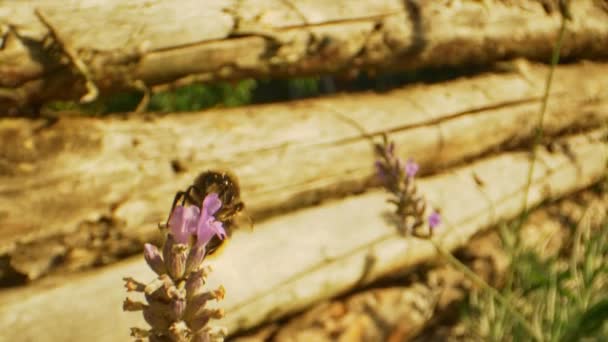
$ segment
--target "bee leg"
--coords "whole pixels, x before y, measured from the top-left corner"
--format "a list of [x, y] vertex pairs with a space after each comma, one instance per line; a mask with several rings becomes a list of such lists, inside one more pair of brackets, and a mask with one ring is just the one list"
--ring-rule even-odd
[[185, 192], [181, 191], [178, 191], [175, 196], [173, 202], [168, 216], [165, 224], [164, 225], [165, 227], [168, 226], [168, 223], [173, 212], [173, 211], [181, 197], [185, 195]]
[[192, 195], [191, 197], [190, 193], [194, 187], [195, 186], [190, 186], [185, 190], [187, 191], [178, 191], [175, 196], [168, 216], [166, 222], [164, 226], [168, 226], [168, 223], [173, 212], [177, 204], [180, 200], [180, 198], [182, 207], [187, 199], [192, 200]]

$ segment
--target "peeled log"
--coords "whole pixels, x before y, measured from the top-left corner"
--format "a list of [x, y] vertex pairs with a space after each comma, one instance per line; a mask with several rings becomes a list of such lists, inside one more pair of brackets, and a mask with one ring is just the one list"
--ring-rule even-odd
[[[487, 74], [440, 84], [412, 86], [382, 94], [369, 93], [278, 104], [149, 118], [62, 118], [51, 124], [41, 120], [6, 119], [0, 121], [0, 252], [9, 256], [13, 268], [34, 280], [63, 262], [70, 270], [110, 262], [123, 255], [139, 251], [142, 242], [156, 235], [156, 224], [165, 219], [175, 191], [185, 188], [199, 172], [211, 168], [230, 169], [239, 176], [244, 199], [252, 216], [258, 219], [313, 204], [325, 199], [365, 190], [373, 173], [373, 155], [369, 139], [350, 122], [356, 122], [371, 134], [388, 131], [399, 147], [398, 151], [402, 158], [414, 157], [420, 164], [422, 173], [428, 173], [507, 146], [516, 146], [534, 135], [547, 67], [528, 66], [525, 73]], [[566, 131], [600, 126], [608, 117], [608, 64], [581, 64], [557, 68], [545, 122], [545, 135], [550, 138]]]
[[[282, 0], [247, 0], [181, 1], [179, 7], [170, 1], [85, 0], [41, 3], [36, 1], [1, 1], [0, 30], [0, 115], [6, 115], [10, 109], [32, 110], [47, 100], [94, 98], [96, 90], [103, 94], [133, 89], [158, 91], [189, 83], [240, 79], [250, 77], [279, 77], [336, 73], [354, 76], [361, 70], [416, 69], [432, 67], [487, 64], [505, 58], [520, 57], [548, 60], [560, 25], [560, 11], [548, 1], [460, 0], [451, 2], [400, 0], [335, 1], [315, 0], [290, 2]], [[573, 17], [561, 50], [563, 58], [600, 58], [608, 56], [608, 10], [602, 1], [578, 0], [570, 2]]]
[[[228, 314], [221, 322], [232, 333], [292, 313], [361, 285], [436, 257], [436, 251], [431, 242], [411, 237], [402, 237], [383, 214], [388, 210], [385, 192], [374, 191], [360, 196], [355, 196], [273, 218], [260, 224], [254, 232], [236, 234], [220, 256], [208, 262], [214, 269], [207, 285], [213, 287], [224, 284], [227, 295], [221, 305]], [[63, 341], [109, 341], [126, 340], [130, 325], [145, 326], [139, 314], [120, 312], [125, 294], [120, 286], [122, 277], [131, 276], [143, 280], [153, 278], [142, 259], [139, 257], [86, 275], [50, 278], [36, 285], [0, 293], [0, 328], [8, 340]], [[530, 154], [523, 152], [512, 152], [484, 159], [430, 178], [419, 180], [420, 189], [435, 206], [440, 208], [446, 223], [435, 238], [436, 243], [449, 250], [462, 246], [475, 234], [500, 221], [515, 217], [523, 208], [524, 191], [530, 166]], [[527, 203], [528, 207], [587, 187], [605, 176], [608, 148], [605, 141], [608, 130], [597, 130], [589, 133], [568, 137], [559, 141], [566, 148], [561, 152], [551, 152], [539, 146]]]

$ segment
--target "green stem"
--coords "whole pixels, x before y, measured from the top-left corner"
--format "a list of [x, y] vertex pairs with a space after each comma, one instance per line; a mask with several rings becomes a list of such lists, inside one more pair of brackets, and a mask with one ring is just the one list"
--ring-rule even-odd
[[532, 183], [533, 175], [537, 157], [536, 146], [540, 144], [542, 140], [544, 132], [544, 120], [551, 88], [555, 68], [559, 61], [561, 49], [565, 35], [565, 31], [567, 26], [567, 18], [565, 14], [562, 14], [560, 30], [559, 29], [558, 39], [552, 53], [550, 68], [546, 81], [544, 94], [542, 99], [536, 132], [532, 147], [532, 159], [527, 178], [524, 194], [523, 209], [519, 224], [521, 225], [528, 213], [529, 209], [527, 206], [529, 194], [529, 189]]

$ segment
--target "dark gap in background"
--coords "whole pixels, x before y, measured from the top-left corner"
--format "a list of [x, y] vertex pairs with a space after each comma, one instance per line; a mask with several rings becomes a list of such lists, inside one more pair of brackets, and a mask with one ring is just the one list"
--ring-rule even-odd
[[[260, 104], [282, 102], [317, 97], [329, 96], [334, 94], [373, 91], [381, 93], [412, 84], [430, 84], [442, 82], [462, 77], [468, 77], [488, 71], [501, 71], [492, 65], [476, 65], [467, 67], [453, 67], [433, 68], [403, 72], [383, 72], [372, 76], [368, 73], [362, 72], [357, 77], [349, 79], [332, 75], [322, 75], [284, 79], [248, 79], [232, 82], [220, 82], [208, 84], [193, 84], [178, 88], [172, 91], [154, 94], [151, 98], [147, 111], [160, 113], [197, 111], [212, 108], [237, 107], [252, 104]], [[81, 112], [85, 115], [99, 115], [130, 112], [135, 110], [144, 95], [136, 92], [125, 92], [111, 95], [86, 105], [81, 105], [75, 102], [55, 102], [45, 105], [45, 111], [58, 112], [66, 111]]]

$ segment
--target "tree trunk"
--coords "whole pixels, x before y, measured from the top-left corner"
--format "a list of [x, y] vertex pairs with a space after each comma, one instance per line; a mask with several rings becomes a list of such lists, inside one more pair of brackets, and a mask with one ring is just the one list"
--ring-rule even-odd
[[[519, 57], [548, 60], [559, 29], [561, 15], [552, 1], [518, 0], [455, 1], [448, 6], [443, 2], [407, 0], [328, 1], [246, 0], [182, 1], [177, 5], [170, 1], [98, 0], [50, 2], [22, 1], [5, 1], [0, 17], [0, 116], [18, 109], [26, 112], [46, 101], [58, 99], [80, 99], [85, 102], [95, 99], [98, 95], [127, 90], [158, 91], [189, 83], [240, 79], [248, 77], [287, 77], [336, 73], [351, 77], [361, 71], [416, 70], [421, 68], [488, 64], [504, 58]], [[572, 22], [561, 50], [563, 58], [598, 58], [608, 56], [608, 11], [604, 2], [592, 0], [571, 1]]]
[[[402, 236], [384, 214], [388, 209], [385, 192], [373, 191], [367, 193], [270, 219], [260, 224], [255, 231], [235, 234], [223, 253], [207, 262], [214, 268], [206, 285], [213, 289], [221, 283], [226, 289], [226, 299], [219, 303], [228, 315], [217, 323], [226, 327], [232, 333], [299, 311], [317, 302], [336, 296], [356, 287], [435, 258], [437, 251], [429, 240]], [[450, 251], [464, 245], [474, 235], [493, 224], [516, 217], [523, 208], [525, 197], [527, 208], [550, 199], [556, 199], [589, 186], [605, 176], [605, 167], [608, 160], [608, 148], [604, 140], [608, 131], [604, 129], [567, 137], [558, 140], [564, 150], [552, 152], [540, 146], [537, 150], [537, 158], [528, 197], [524, 194], [530, 168], [530, 155], [525, 152], [510, 152], [487, 158], [433, 177], [418, 181], [419, 188], [434, 206], [440, 208], [445, 222], [434, 238], [435, 243]], [[121, 312], [122, 302], [127, 293], [120, 291], [121, 277], [130, 276], [143, 280], [154, 278], [140, 256], [131, 260], [85, 275], [51, 278], [39, 284], [17, 290], [0, 292], [0, 328], [7, 340], [62, 341], [109, 341], [126, 340], [130, 326], [145, 324], [138, 313]]]

